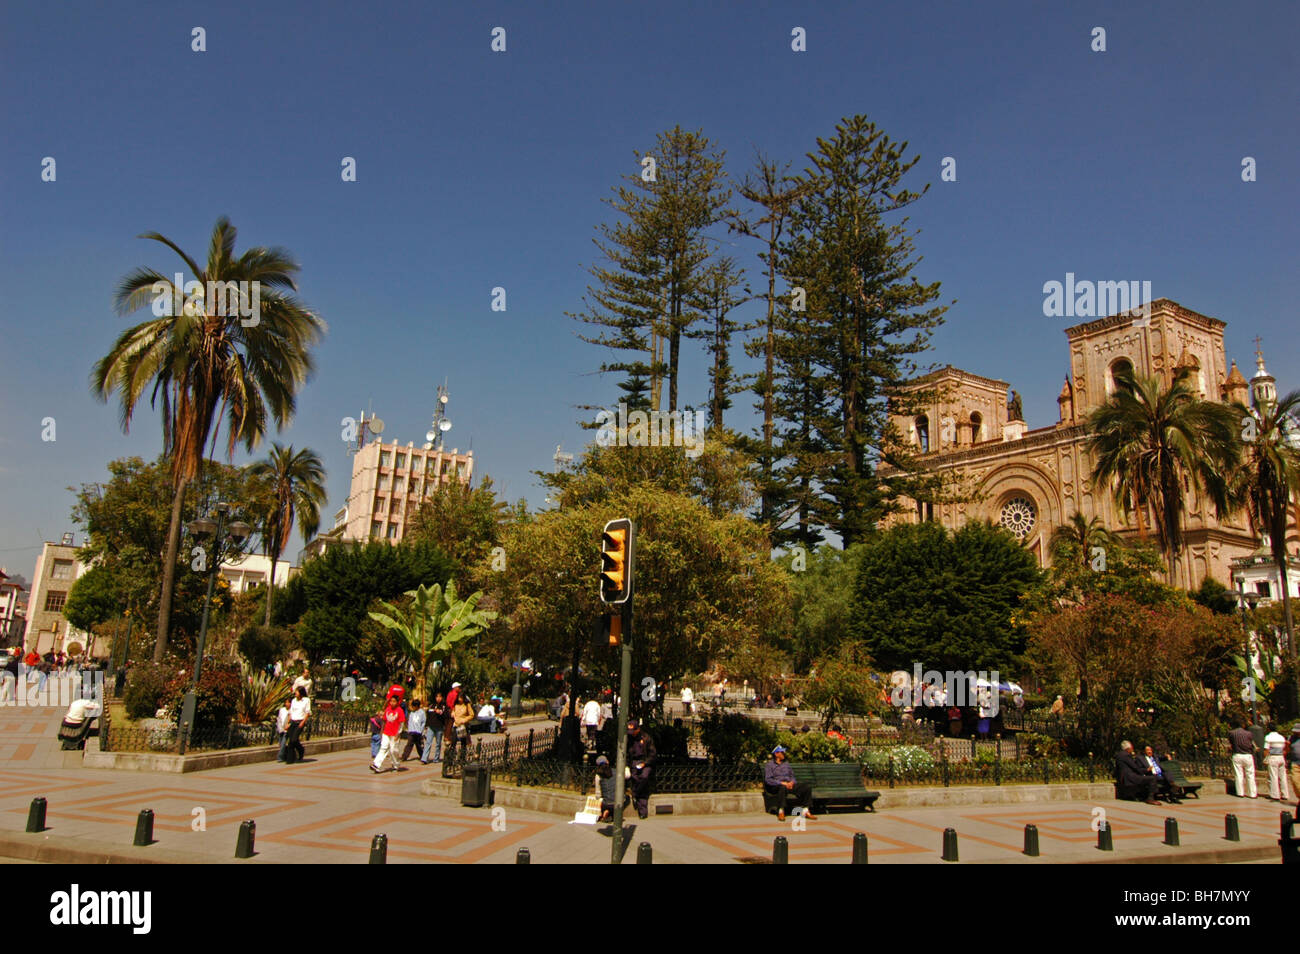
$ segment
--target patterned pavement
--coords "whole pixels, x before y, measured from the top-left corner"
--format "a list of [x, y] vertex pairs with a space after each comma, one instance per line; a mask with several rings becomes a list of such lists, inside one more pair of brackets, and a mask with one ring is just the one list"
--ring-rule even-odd
[[[573, 825], [559, 816], [512, 808], [470, 809], [451, 799], [420, 795], [419, 784], [439, 769], [410, 762], [400, 773], [371, 774], [365, 749], [324, 754], [292, 766], [265, 763], [180, 775], [42, 766], [39, 756], [52, 742], [60, 712], [0, 709], [0, 833], [22, 832], [32, 796], [48, 798], [48, 836], [129, 846], [140, 809], [154, 810], [156, 846], [193, 852], [221, 862], [232, 858], [240, 821], [255, 819], [257, 856], [251, 863], [365, 863], [374, 834], [387, 834], [389, 863], [511, 863], [519, 847], [529, 848], [533, 863], [608, 863], [610, 852], [609, 828]], [[650, 842], [656, 863], [750, 863], [770, 860], [775, 835], [788, 838], [790, 863], [846, 863], [855, 831], [868, 834], [871, 863], [941, 863], [942, 830], [950, 826], [959, 832], [961, 861], [1044, 863], [1102, 859], [1093, 825], [1103, 811], [1114, 834], [1114, 859], [1223, 848], [1224, 813], [1237, 813], [1244, 845], [1275, 845], [1280, 805], [1261, 798], [1252, 802], [1211, 793], [1178, 806], [1074, 802], [889, 809], [887, 791], [876, 813], [829, 813], [803, 823], [763, 815], [652, 816], [629, 822], [627, 864], [635, 861], [637, 843]], [[1021, 854], [1024, 824], [1038, 826], [1042, 857], [1030, 860]], [[1179, 819], [1182, 848], [1163, 847], [1165, 816]]]

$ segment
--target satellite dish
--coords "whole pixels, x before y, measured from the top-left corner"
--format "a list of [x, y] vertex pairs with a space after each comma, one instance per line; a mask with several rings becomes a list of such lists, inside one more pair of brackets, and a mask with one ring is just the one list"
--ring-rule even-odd
[[371, 432], [375, 434], [382, 434], [385, 425], [383, 421], [376, 417], [370, 419], [368, 427]]
[[448, 395], [444, 393], [444, 394], [439, 395], [439, 401], [443, 404], [448, 403]]
[[452, 422], [445, 419], [439, 422], [439, 429], [444, 432], [449, 431], [452, 427]]
[[435, 431], [431, 430], [426, 433], [426, 440], [431, 442], [435, 440], [437, 435]]

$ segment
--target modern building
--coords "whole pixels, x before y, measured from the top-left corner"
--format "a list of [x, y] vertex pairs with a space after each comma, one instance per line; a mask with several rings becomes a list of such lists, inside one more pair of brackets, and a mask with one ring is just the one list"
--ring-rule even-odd
[[60, 543], [45, 542], [37, 560], [31, 583], [31, 591], [24, 637], [24, 649], [42, 654], [61, 650], [73, 655], [80, 653], [87, 647], [88, 634], [71, 626], [64, 617], [62, 611], [72, 584], [89, 568], [78, 560], [72, 533], [66, 533]]
[[436, 447], [416, 447], [412, 441], [404, 445], [376, 440], [361, 447], [354, 455], [349, 496], [345, 505], [336, 512], [331, 529], [320, 534], [303, 549], [303, 560], [320, 555], [330, 546], [345, 542], [384, 540], [395, 543], [403, 539], [410, 521], [425, 498], [431, 496], [437, 487], [455, 480], [466, 483], [472, 479], [474, 463], [472, 450], [463, 455], [456, 448], [448, 452]]
[[[949, 366], [910, 382], [891, 403], [890, 420], [917, 459], [921, 471], [941, 480], [945, 488], [930, 500], [907, 500], [908, 513], [892, 516], [888, 522], [934, 520], [954, 529], [975, 518], [993, 521], [1012, 531], [1047, 566], [1051, 533], [1078, 512], [1127, 538], [1139, 534], [1135, 514], [1127, 516], [1115, 502], [1110, 488], [1092, 486], [1092, 463], [1086, 450], [1086, 417], [1114, 393], [1116, 373], [1125, 367], [1145, 376], [1159, 376], [1167, 387], [1177, 372], [1187, 372], [1203, 398], [1228, 402], [1256, 402], [1276, 395], [1260, 354], [1251, 385], [1225, 356], [1222, 321], [1191, 311], [1170, 300], [1159, 299], [1149, 304], [1149, 314], [1123, 313], [1067, 328], [1068, 372], [1058, 398], [1058, 422], [1051, 426], [1028, 429], [1016, 391], [1007, 399], [1008, 384]], [[1235, 560], [1253, 556], [1260, 546], [1243, 513], [1218, 521], [1211, 505], [1190, 491], [1186, 500], [1185, 547], [1175, 567], [1175, 584], [1194, 590], [1208, 574], [1234, 588]], [[1143, 522], [1149, 535], [1153, 526], [1149, 513]], [[1295, 552], [1297, 539], [1288, 538], [1288, 550]]]

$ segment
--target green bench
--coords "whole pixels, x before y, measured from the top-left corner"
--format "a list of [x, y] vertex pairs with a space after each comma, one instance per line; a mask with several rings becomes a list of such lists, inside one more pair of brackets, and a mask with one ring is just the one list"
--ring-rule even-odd
[[[862, 764], [855, 762], [839, 763], [791, 763], [797, 782], [807, 782], [812, 790], [812, 803], [816, 812], [826, 805], [855, 805], [859, 810], [874, 811], [874, 802], [880, 798], [880, 792], [867, 790], [862, 778]], [[770, 790], [764, 785], [764, 803], [766, 812], [772, 812], [785, 807], [789, 792], [783, 788]]]
[[1199, 799], [1199, 791], [1205, 783], [1197, 783], [1189, 782], [1182, 772], [1180, 763], [1173, 759], [1166, 759], [1160, 763], [1171, 789], [1181, 790], [1181, 795], [1174, 797], [1193, 797]]

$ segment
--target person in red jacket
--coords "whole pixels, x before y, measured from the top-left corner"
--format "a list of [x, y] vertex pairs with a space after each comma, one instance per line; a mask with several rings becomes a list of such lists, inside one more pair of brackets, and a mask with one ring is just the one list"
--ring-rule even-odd
[[383, 724], [380, 749], [370, 767], [372, 772], [378, 774], [386, 757], [391, 758], [393, 770], [399, 770], [397, 750], [405, 717], [401, 704], [403, 692], [398, 686], [389, 692], [386, 708], [380, 713]]

